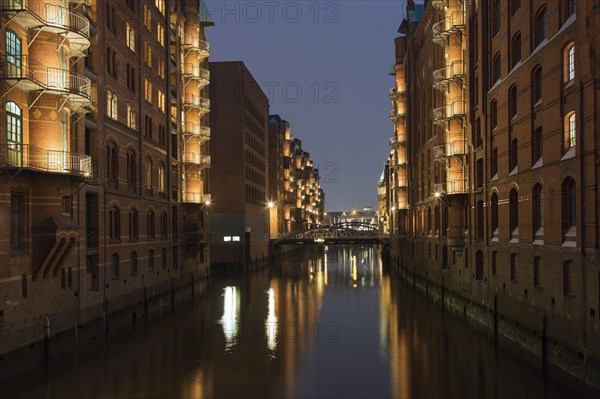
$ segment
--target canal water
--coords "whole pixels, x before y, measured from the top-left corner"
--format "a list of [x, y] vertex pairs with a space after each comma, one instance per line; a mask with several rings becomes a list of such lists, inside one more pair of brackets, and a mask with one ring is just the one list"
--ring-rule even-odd
[[537, 360], [516, 350], [499, 349], [486, 331], [470, 326], [458, 316], [443, 310], [390, 274], [375, 247], [331, 247], [319, 250], [312, 249], [292, 255], [268, 269], [225, 276], [212, 275], [208, 294], [194, 302], [135, 326], [121, 334], [114, 332], [105, 340], [78, 352], [51, 359], [49, 364], [0, 382], [0, 398], [142, 398], [325, 397], [348, 398], [554, 398], [599, 397], [580, 383], [552, 369], [543, 371]]

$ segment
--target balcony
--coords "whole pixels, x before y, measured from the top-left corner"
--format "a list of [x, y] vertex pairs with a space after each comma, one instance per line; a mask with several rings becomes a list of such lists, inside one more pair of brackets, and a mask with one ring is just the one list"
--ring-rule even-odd
[[183, 106], [188, 110], [193, 109], [197, 109], [203, 114], [210, 112], [210, 100], [207, 98], [198, 95], [186, 93], [183, 99]]
[[449, 84], [452, 82], [461, 88], [466, 75], [466, 63], [463, 61], [455, 61], [451, 63], [451, 64], [439, 69], [435, 70], [433, 73], [433, 87], [446, 93], [449, 91]]
[[210, 127], [204, 126], [200, 124], [188, 122], [184, 124], [184, 132], [183, 130], [184, 135], [191, 137], [196, 138], [203, 140], [209, 140], [211, 135], [211, 131]]
[[0, 146], [0, 168], [7, 169], [25, 169], [48, 173], [70, 175], [77, 176], [88, 179], [92, 178], [92, 160], [90, 156], [71, 153], [65, 151], [55, 150], [49, 150], [26, 144], [4, 144]]
[[390, 120], [395, 121], [400, 120], [398, 119], [402, 120], [405, 118], [405, 114], [404, 112], [400, 112], [396, 109], [391, 109], [389, 112], [389, 116]]
[[454, 141], [450, 141], [443, 145], [437, 146], [434, 149], [434, 159], [441, 159], [449, 157], [458, 156], [466, 154], [466, 140], [456, 140]]
[[448, 0], [432, 0], [431, 2], [433, 7], [438, 9], [443, 10], [447, 7], [448, 3]]
[[28, 44], [31, 45], [39, 35], [31, 34], [43, 31], [57, 34], [60, 38], [60, 42], [66, 43], [70, 49], [70, 57], [77, 57], [84, 56], [87, 50], [90, 46], [90, 22], [88, 18], [82, 15], [73, 12], [67, 8], [54, 4], [46, 3], [42, 1], [24, 0], [0, 0], [0, 12], [19, 25], [30, 31], [30, 40]]
[[438, 183], [434, 184], [434, 192], [440, 194], [451, 195], [464, 194], [468, 192], [466, 180], [462, 179], [452, 179], [448, 178], [448, 181], [444, 183]]
[[461, 39], [465, 31], [465, 15], [464, 11], [454, 11], [447, 14], [446, 17], [432, 26], [433, 42], [440, 46], [444, 47], [450, 44], [450, 37], [453, 35], [459, 39]]
[[189, 63], [185, 63], [183, 66], [183, 71], [182, 73], [183, 77], [189, 81], [193, 80], [197, 82], [202, 85], [208, 85], [210, 81], [210, 71], [201, 66], [195, 64]]
[[434, 123], [444, 127], [448, 127], [447, 123], [451, 120], [454, 119], [460, 120], [464, 119], [466, 112], [466, 102], [462, 100], [449, 100], [447, 105], [442, 107], [435, 108], [433, 111], [433, 115]]
[[4, 81], [8, 85], [8, 89], [3, 94], [15, 88], [28, 92], [35, 92], [68, 96], [73, 109], [92, 106], [92, 84], [90, 79], [82, 75], [65, 70], [34, 65], [30, 65], [28, 56], [16, 57], [4, 54], [0, 56], [0, 63], [5, 63], [5, 68], [0, 71], [0, 81]]
[[184, 163], [203, 167], [210, 167], [211, 163], [211, 157], [208, 155], [204, 155], [197, 153], [184, 153]]
[[205, 194], [194, 192], [185, 192], [183, 197], [183, 201], [184, 203], [195, 204], [209, 204], [211, 201], [211, 194]]
[[209, 43], [205, 41], [200, 39], [199, 36], [194, 35], [190, 34], [185, 34], [184, 39], [182, 45], [183, 49], [187, 52], [191, 51], [195, 51], [202, 59], [208, 58], [210, 51], [210, 47]]

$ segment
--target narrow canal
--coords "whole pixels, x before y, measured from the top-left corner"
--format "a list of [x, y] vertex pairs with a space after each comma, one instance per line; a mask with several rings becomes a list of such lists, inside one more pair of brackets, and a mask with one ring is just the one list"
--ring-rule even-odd
[[65, 355], [63, 359], [52, 359], [49, 366], [29, 371], [9, 380], [0, 381], [0, 398], [56, 398], [147, 398], [315, 397], [362, 398], [386, 397], [409, 398], [554, 398], [596, 397], [587, 388], [553, 370], [544, 373], [536, 360], [521, 353], [496, 347], [486, 332], [473, 327], [423, 297], [388, 272], [375, 248], [346, 247], [317, 252], [312, 250], [291, 256], [272, 268], [235, 277], [213, 276], [207, 295], [170, 313], [153, 318], [122, 334], [114, 334], [91, 349]]

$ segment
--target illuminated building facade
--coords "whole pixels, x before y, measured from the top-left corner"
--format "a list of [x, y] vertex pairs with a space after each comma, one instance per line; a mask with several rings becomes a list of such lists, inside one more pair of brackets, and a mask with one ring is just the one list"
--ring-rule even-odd
[[272, 182], [270, 200], [277, 214], [277, 235], [300, 232], [317, 227], [323, 224], [325, 198], [320, 183], [319, 171], [310, 158], [310, 154], [302, 149], [302, 141], [292, 135], [290, 124], [278, 115], [271, 115], [269, 128], [270, 168], [270, 178]]
[[[542, 330], [555, 341], [557, 350], [577, 357], [582, 353], [600, 359], [600, 271], [598, 267], [600, 234], [600, 191], [597, 180], [600, 175], [600, 125], [598, 119], [600, 84], [598, 77], [599, 27], [594, 1], [493, 1], [431, 0], [420, 5], [408, 0], [407, 13], [396, 39], [396, 85], [390, 92], [395, 103], [391, 115], [395, 123], [390, 170], [392, 250], [401, 267], [414, 268], [417, 278], [425, 278], [488, 309], [497, 309], [506, 328], [517, 326], [521, 332], [538, 338]], [[408, 190], [394, 176], [407, 170]]]
[[389, 234], [389, 161], [384, 167], [380, 178], [378, 182], [378, 207], [377, 212], [379, 227], [379, 231], [383, 234]]
[[[209, 79], [205, 64], [210, 48], [204, 40], [204, 27], [212, 24], [200, 0], [85, 1], [81, 0], [0, 1], [1, 36], [0, 89], [2, 93], [0, 151], [0, 211], [3, 227], [0, 232], [0, 354], [41, 339], [38, 320], [45, 316], [54, 333], [121, 310], [142, 300], [170, 289], [174, 284], [204, 275], [208, 264], [207, 252], [200, 251], [205, 227], [202, 223], [204, 207], [190, 207], [206, 200], [206, 181], [201, 172], [207, 165], [204, 145], [210, 134], [191, 135], [184, 127], [191, 123], [205, 128], [209, 105], [205, 89]], [[19, 326], [22, 332], [31, 327], [32, 334], [15, 334], [10, 327]]]

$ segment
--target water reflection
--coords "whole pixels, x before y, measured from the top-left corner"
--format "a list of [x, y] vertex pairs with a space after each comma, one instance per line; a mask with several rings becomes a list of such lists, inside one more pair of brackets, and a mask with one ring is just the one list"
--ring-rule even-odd
[[221, 320], [220, 318], [220, 323], [223, 329], [226, 341], [226, 350], [231, 350], [237, 342], [238, 328], [238, 317], [240, 309], [240, 300], [237, 294], [237, 288], [233, 286], [224, 287], [223, 313]]
[[77, 355], [54, 359], [50, 370], [37, 369], [10, 380], [0, 380], [0, 397], [157, 397], [207, 398], [212, 397], [328, 397], [467, 398], [471, 397], [574, 398], [586, 392], [580, 386], [553, 375], [553, 380], [544, 380], [541, 370], [504, 351], [497, 354], [491, 341], [449, 313], [442, 310], [387, 273], [376, 248], [332, 248], [310, 249], [287, 258], [271, 269], [235, 277], [213, 277], [209, 294], [191, 306], [178, 307], [173, 315], [169, 313], [149, 321], [145, 327], [142, 322], [121, 334], [112, 333], [107, 340]]

